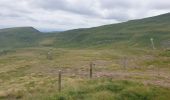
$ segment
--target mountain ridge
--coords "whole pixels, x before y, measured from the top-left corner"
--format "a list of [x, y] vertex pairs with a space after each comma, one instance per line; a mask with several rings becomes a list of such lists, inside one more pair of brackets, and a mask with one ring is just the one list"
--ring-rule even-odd
[[38, 43], [40, 36], [41, 38], [41, 32], [36, 29], [32, 27], [13, 27], [15, 28], [10, 28], [0, 29], [0, 39], [1, 43], [0, 44], [0, 48], [13, 48], [24, 47], [33, 46], [37, 45], [37, 41]]
[[79, 29], [71, 30], [63, 32], [57, 35], [59, 41], [56, 42], [57, 46], [65, 47], [69, 46], [70, 47], [75, 47], [80, 46], [84, 47], [95, 46], [104, 47], [102, 46], [110, 44], [110, 46], [118, 44], [119, 46], [121, 42], [122, 45], [127, 45], [131, 46], [138, 45], [142, 47], [149, 47], [150, 45], [150, 38], [154, 38], [157, 40], [155, 41], [157, 46], [161, 47], [161, 44], [165, 44], [162, 42], [169, 40], [170, 36], [170, 13], [169, 13], [161, 15], [147, 18], [135, 20], [133, 20], [121, 23], [105, 25], [103, 26], [96, 27], [84, 29]]
[[[68, 48], [93, 48], [100, 47], [98, 48], [113, 47], [117, 46], [140, 47], [146, 47], [146, 48], [150, 47], [150, 38], [154, 38], [155, 45], [158, 47], [162, 47], [165, 46], [161, 44], [166, 44], [166, 46], [170, 46], [168, 41], [170, 41], [170, 13], [165, 14], [142, 19], [131, 20], [126, 22], [114, 24], [105, 25], [97, 27], [68, 30], [63, 32], [49, 32], [52, 34], [44, 34], [36, 29], [32, 27], [18, 27], [12, 28], [0, 29], [0, 41], [2, 41], [2, 43], [0, 43], [0, 47], [17, 47], [38, 46], [51, 46], [61, 48], [65, 47]], [[17, 44], [18, 45], [13, 45], [9, 43]], [[5, 34], [2, 33], [7, 33]], [[4, 44], [9, 44], [7, 45]]]

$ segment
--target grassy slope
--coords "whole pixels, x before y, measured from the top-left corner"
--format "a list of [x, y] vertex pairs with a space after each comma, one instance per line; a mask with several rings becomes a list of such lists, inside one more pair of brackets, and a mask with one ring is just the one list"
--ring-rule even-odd
[[[146, 86], [140, 83], [129, 81], [115, 81], [110, 79], [90, 80], [85, 80], [87, 81], [81, 80], [76, 80], [70, 79], [69, 82], [70, 84], [70, 80], [73, 85], [75, 86], [67, 88], [61, 93], [55, 93], [57, 94], [53, 96], [48, 100], [162, 100], [160, 99], [164, 100], [168, 99], [170, 96], [168, 95], [170, 92], [170, 91], [168, 88], [167, 90], [159, 87], [157, 87], [150, 85]], [[78, 83], [80, 84], [77, 84]]]
[[0, 32], [0, 46], [1, 50], [3, 48], [9, 48], [24, 47], [33, 46], [37, 45], [39, 40], [41, 37], [41, 35], [39, 31], [31, 27], [19, 27], [15, 28], [11, 28], [1, 29]]
[[127, 47], [143, 47], [147, 48], [150, 47], [150, 39], [151, 37], [155, 39], [154, 41], [156, 46], [159, 47], [169, 47], [170, 45], [169, 40], [170, 42], [170, 13], [162, 15], [143, 19], [135, 20], [130, 21], [117, 24], [114, 24], [97, 27], [85, 29], [81, 29], [71, 30], [63, 32], [56, 32], [48, 34], [43, 34], [31, 27], [25, 27], [6, 29], [1, 29], [0, 32], [0, 47], [17, 47], [36, 46], [49, 46], [73, 48], [94, 48], [98, 47], [103, 48]]
[[72, 30], [64, 32], [61, 33], [56, 36], [56, 40], [55, 44], [56, 46], [65, 47], [89, 47], [89, 46], [93, 47], [97, 46], [102, 47], [109, 47], [119, 45], [123, 45], [123, 46], [127, 45], [137, 47], [150, 47], [150, 39], [152, 36], [155, 40], [155, 42], [156, 46], [160, 47], [164, 46], [168, 46], [170, 45], [166, 42], [170, 40], [170, 14], [164, 14], [166, 15], [162, 15], [154, 17], [137, 20], [134, 20], [122, 23], [117, 24], [107, 25], [99, 27], [92, 28], [86, 29], [80, 29]]
[[[0, 55], [0, 99], [5, 100], [19, 100], [17, 99], [26, 100], [87, 100], [140, 100], [169, 100], [170, 86], [170, 74], [169, 59], [169, 52], [157, 51], [140, 50], [134, 51], [125, 51], [118, 49], [111, 50], [107, 49], [103, 50], [98, 50], [86, 49], [82, 50], [62, 49], [38, 47], [39, 48], [28, 48], [12, 50], [6, 54]], [[62, 70], [62, 91], [60, 94], [58, 91], [58, 70]], [[89, 64], [92, 60], [96, 65], [93, 70], [94, 71], [93, 75], [94, 79], [89, 80]], [[129, 57], [128, 58], [128, 65], [125, 70], [122, 64], [123, 60], [121, 59], [125, 56]], [[50, 50], [52, 54], [52, 60], [47, 59], [47, 54]], [[157, 71], [159, 66], [159, 72]], [[160, 75], [157, 74], [160, 73]]]
[[[136, 46], [149, 47], [148, 42], [150, 37], [157, 38], [157, 47], [164, 39], [169, 41], [169, 13], [168, 15], [159, 16], [159, 17], [127, 22], [119, 24], [102, 26], [97, 28], [73, 30], [62, 33], [47, 34], [43, 35], [31, 28], [21, 29], [15, 31], [9, 32], [9, 28], [7, 34], [1, 34], [5, 40], [3, 47], [18, 47], [35, 46], [39, 45], [46, 46], [67, 47], [68, 49], [51, 48], [41, 47], [22, 48], [13, 50], [0, 51], [0, 99], [5, 100], [19, 100], [17, 99], [26, 100], [74, 100], [78, 99], [85, 100], [153, 100], [169, 100], [170, 74], [170, 51], [157, 50], [137, 49], [134, 48], [128, 49], [123, 46]], [[122, 44], [123, 49], [118, 48], [97, 50], [98, 49], [70, 49], [69, 47], [99, 47], [104, 48], [120, 46]], [[62, 69], [63, 74], [62, 81], [62, 92], [58, 93], [58, 69]], [[92, 60], [96, 65], [94, 68], [94, 79], [90, 80], [88, 79], [89, 75], [89, 64]], [[126, 56], [128, 60], [128, 66], [123, 67], [124, 57]], [[50, 50], [52, 54], [52, 60], [47, 59], [47, 54]], [[24, 39], [30, 37], [28, 40], [31, 45], [24, 45], [27, 43]], [[160, 23], [164, 23], [161, 27]]]

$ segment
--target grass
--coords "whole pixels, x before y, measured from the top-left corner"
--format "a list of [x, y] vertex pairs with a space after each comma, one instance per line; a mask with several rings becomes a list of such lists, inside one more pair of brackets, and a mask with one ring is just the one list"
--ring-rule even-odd
[[113, 49], [117, 47], [124, 47], [128, 48], [130, 47], [134, 48], [136, 47], [147, 48], [151, 48], [150, 38], [154, 38], [154, 43], [157, 48], [168, 48], [169, 46], [169, 35], [170, 37], [169, 31], [170, 33], [169, 26], [169, 20], [168, 22], [169, 17], [169, 13], [167, 14], [158, 16], [150, 18], [148, 18], [137, 20], [130, 21], [122, 23], [108, 25], [97, 27], [85, 29], [79, 29], [71, 30], [59, 33], [56, 34], [56, 38], [53, 42], [55, 47], [70, 48], [108, 48], [106, 49], [111, 48]]
[[[0, 30], [0, 95], [0, 99], [5, 100], [83, 100], [169, 100], [170, 88], [170, 66], [169, 40], [170, 36], [169, 23], [169, 14], [165, 14], [160, 16], [138, 20], [135, 20], [122, 23], [102, 26], [93, 28], [72, 30], [59, 33], [43, 34], [37, 30], [31, 27], [13, 28]], [[58, 71], [62, 69], [62, 92], [58, 93]], [[92, 61], [95, 65], [93, 68], [93, 79], [89, 80], [89, 65]], [[152, 50], [150, 40], [150, 38], [154, 38], [154, 43], [157, 50]]]
[[166, 50], [162, 52], [158, 55], [165, 57], [170, 57], [170, 50]]
[[[148, 50], [127, 48], [126, 49], [98, 49], [100, 50], [92, 49], [67, 49], [57, 48], [40, 47], [36, 48], [26, 48], [10, 50], [6, 53], [0, 56], [0, 99], [5, 100], [12, 99], [31, 100], [29, 99], [40, 100], [80, 100], [78, 99], [85, 100], [136, 100], [134, 99], [143, 100], [167, 100], [170, 86], [168, 78], [170, 76], [169, 71], [169, 59], [167, 51], [158, 50], [154, 51]], [[62, 70], [62, 92], [58, 94], [58, 70]], [[89, 66], [90, 62], [96, 63], [93, 69], [93, 79], [89, 81]], [[122, 59], [126, 56], [128, 61], [128, 65], [126, 69], [124, 69], [122, 63]], [[157, 69], [155, 69], [154, 65], [160, 65], [160, 72], [161, 76], [157, 77]], [[48, 59], [47, 55], [49, 50], [53, 59]], [[151, 64], [153, 67], [151, 68]]]
[[170, 46], [169, 43], [170, 33], [169, 35], [170, 30], [169, 29], [170, 25], [169, 24], [169, 19], [170, 13], [150, 18], [140, 19], [121, 23], [102, 26], [98, 27], [83, 29], [78, 29], [61, 32], [51, 32], [51, 34], [44, 34], [40, 32], [32, 27], [21, 27], [15, 28], [1, 29], [0, 32], [0, 42], [1, 40], [0, 47], [3, 48], [13, 48], [34, 47], [48, 47], [67, 48], [77, 48], [82, 49], [86, 48], [105, 49], [103, 48], [108, 49], [112, 48], [113, 49], [122, 47], [131, 48], [143, 48], [147, 49], [151, 48], [150, 38], [153, 38], [156, 48], [167, 48]]
[[[132, 82], [133, 81], [120, 80], [116, 81], [107, 79], [103, 79], [97, 80], [99, 79], [93, 80], [72, 80], [72, 79], [70, 80], [75, 82], [72, 87], [67, 89], [67, 87], [61, 92], [63, 93], [57, 93], [53, 96], [48, 99], [51, 100], [161, 100], [162, 97], [164, 99], [162, 100], [167, 100], [169, 99], [169, 95], [168, 94], [170, 93], [169, 89], [165, 89], [163, 88], [150, 85], [148, 85], [146, 86], [140, 83]], [[162, 94], [164, 95], [159, 95]], [[78, 85], [77, 83], [78, 81]]]

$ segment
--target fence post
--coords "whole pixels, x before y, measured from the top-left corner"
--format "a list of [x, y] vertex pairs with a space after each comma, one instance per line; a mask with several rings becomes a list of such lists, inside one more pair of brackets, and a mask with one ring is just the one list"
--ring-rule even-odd
[[53, 58], [52, 57], [52, 53], [49, 51], [47, 54], [47, 58], [48, 60], [52, 60]]
[[58, 81], [58, 91], [61, 92], [61, 70], [59, 70]]
[[128, 57], [124, 56], [123, 61], [123, 66], [124, 70], [126, 70], [127, 64], [127, 58]]
[[157, 66], [157, 70], [158, 78], [160, 75], [160, 71], [159, 66]]
[[90, 78], [94, 77], [93, 76], [93, 65], [96, 65], [92, 63], [94, 62], [91, 62], [90, 65]]
[[153, 51], [154, 50], [156, 49], [154, 43], [154, 39], [152, 38], [150, 38], [151, 43]]

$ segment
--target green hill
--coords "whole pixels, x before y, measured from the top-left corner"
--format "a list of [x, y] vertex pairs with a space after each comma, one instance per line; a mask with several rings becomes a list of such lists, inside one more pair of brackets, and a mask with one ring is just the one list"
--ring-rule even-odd
[[35, 29], [31, 27], [22, 27], [14, 28], [0, 29], [0, 48], [22, 47], [39, 46], [57, 47], [62, 48], [62, 47], [71, 48], [105, 48], [126, 47], [139, 47], [150, 48], [150, 38], [154, 38], [154, 42], [157, 48], [166, 47], [170, 47], [170, 13], [142, 19], [133, 20], [121, 23], [108, 25], [97, 27], [90, 28], [80, 29], [71, 30], [63, 32], [50, 32], [50, 34], [44, 34]]
[[33, 46], [37, 45], [38, 42], [42, 36], [42, 34], [37, 30], [32, 27], [15, 27], [17, 28], [12, 28], [0, 29], [0, 48], [11, 48], [24, 47]]
[[121, 23], [108, 25], [97, 27], [85, 29], [78, 29], [66, 31], [56, 35], [56, 39], [55, 44], [57, 47], [95, 47], [93, 46], [99, 47], [103, 47], [120, 46], [147, 47], [145, 48], [150, 47], [150, 38], [154, 38], [155, 42], [155, 45], [158, 47], [169, 47], [170, 45], [169, 43], [170, 39], [170, 13], [162, 15], [148, 18], [133, 20]]
[[[64, 32], [42, 33], [32, 27], [24, 27], [0, 29], [0, 100], [169, 100], [170, 96], [170, 50], [164, 50], [160, 49], [152, 50], [150, 45], [150, 38], [154, 38], [154, 42], [157, 48], [166, 47], [170, 47], [170, 14], [165, 14], [165, 15], [130, 21], [122, 23], [107, 25], [93, 28], [69, 30]], [[58, 75], [61, 70], [61, 80], [60, 83]]]

